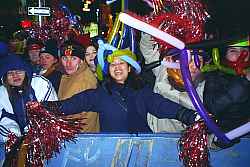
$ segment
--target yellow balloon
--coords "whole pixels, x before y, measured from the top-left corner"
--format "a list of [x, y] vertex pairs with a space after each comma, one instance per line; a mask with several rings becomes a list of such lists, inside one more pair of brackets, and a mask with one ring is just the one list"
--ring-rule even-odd
[[108, 42], [110, 45], [112, 41], [116, 34], [117, 33], [119, 32], [120, 26], [121, 23], [119, 19], [119, 15], [117, 15], [115, 20], [113, 28], [111, 32], [108, 37]]
[[213, 48], [212, 50], [212, 54], [213, 62], [214, 64], [219, 66], [220, 65], [220, 61], [219, 50], [218, 48]]
[[97, 77], [99, 81], [101, 81], [105, 78], [103, 78], [103, 74], [101, 66], [98, 64], [96, 70]]
[[125, 1], [123, 0], [121, 2], [121, 12], [124, 12], [125, 5]]
[[124, 24], [122, 22], [121, 29], [121, 33], [120, 31], [121, 35], [120, 33], [121, 37], [119, 40], [119, 42], [117, 47], [119, 50], [122, 40], [122, 35], [124, 32]]

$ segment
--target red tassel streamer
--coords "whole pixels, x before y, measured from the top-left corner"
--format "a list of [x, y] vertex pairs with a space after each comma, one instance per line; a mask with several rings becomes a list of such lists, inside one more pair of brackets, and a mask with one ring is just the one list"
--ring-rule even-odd
[[[158, 4], [153, 6], [155, 6], [154, 12], [154, 16], [146, 17], [147, 22], [152, 25], [181, 40], [186, 44], [191, 43], [198, 42], [204, 39], [205, 35], [204, 26], [206, 19], [210, 17], [206, 11], [206, 6], [198, 0], [163, 0], [160, 4], [158, 0], [152, 0], [152, 4]], [[160, 45], [162, 49], [172, 48], [172, 46], [156, 38], [155, 39]]]
[[[27, 112], [30, 123], [30, 127], [27, 134], [24, 137], [23, 145], [24, 144], [28, 145], [28, 149], [26, 163], [27, 164], [33, 167], [44, 167], [44, 161], [49, 159], [53, 157], [57, 152], [58, 154], [61, 147], [61, 144], [65, 141], [74, 141], [76, 135], [80, 130], [80, 125], [78, 122], [70, 123], [67, 121], [48, 111], [42, 106], [39, 103], [35, 102], [27, 106]], [[15, 139], [12, 135], [8, 135], [10, 136], [8, 143], [9, 143], [7, 148], [12, 148], [11, 144], [15, 144]]]
[[200, 121], [195, 123], [184, 132], [179, 141], [180, 150], [179, 157], [182, 161], [185, 167], [207, 167], [209, 164], [209, 154], [208, 143], [207, 136], [208, 138], [207, 129], [205, 123]]

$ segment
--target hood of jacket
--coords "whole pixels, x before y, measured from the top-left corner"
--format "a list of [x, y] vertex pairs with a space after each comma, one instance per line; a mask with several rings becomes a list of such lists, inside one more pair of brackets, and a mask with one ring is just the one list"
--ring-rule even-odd
[[1, 59], [0, 64], [0, 74], [1, 82], [3, 82], [3, 76], [6, 75], [7, 72], [11, 70], [21, 70], [25, 71], [28, 78], [28, 83], [30, 83], [32, 78], [32, 70], [28, 64], [20, 57], [16, 55], [12, 54], [10, 54]]

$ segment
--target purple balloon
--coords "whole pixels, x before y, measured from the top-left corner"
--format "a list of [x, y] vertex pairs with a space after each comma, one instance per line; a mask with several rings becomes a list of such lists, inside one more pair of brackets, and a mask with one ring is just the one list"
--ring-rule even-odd
[[214, 133], [216, 137], [222, 141], [227, 144], [231, 142], [230, 141], [225, 135], [214, 122], [209, 117], [205, 108], [192, 84], [191, 76], [188, 65], [188, 54], [186, 49], [183, 49], [181, 54], [180, 61], [181, 72], [183, 77], [184, 84], [188, 94], [196, 110], [203, 119], [205, 122], [208, 128]]
[[196, 49], [193, 50], [194, 55], [194, 59], [195, 65], [199, 70], [200, 68], [200, 60], [198, 54], [198, 50]]

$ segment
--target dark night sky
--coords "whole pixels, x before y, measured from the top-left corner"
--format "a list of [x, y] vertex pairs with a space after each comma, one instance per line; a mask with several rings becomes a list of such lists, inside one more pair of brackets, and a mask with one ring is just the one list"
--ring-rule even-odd
[[250, 28], [250, 1], [248, 0], [209, 0], [210, 4], [209, 8], [214, 22], [217, 24], [221, 31], [223, 31], [229, 34], [231, 33], [244, 32], [249, 32]]

